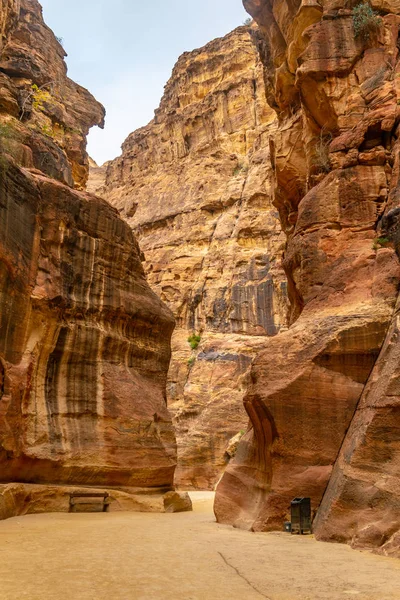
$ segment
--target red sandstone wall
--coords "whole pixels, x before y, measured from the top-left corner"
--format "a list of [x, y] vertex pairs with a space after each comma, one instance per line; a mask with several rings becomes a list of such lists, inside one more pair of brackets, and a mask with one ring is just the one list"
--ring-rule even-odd
[[0, 394], [0, 482], [53, 483], [151, 488], [171, 488], [176, 461], [176, 443], [171, 419], [166, 406], [165, 384], [170, 357], [170, 340], [174, 324], [173, 316], [147, 285], [141, 264], [139, 249], [131, 230], [105, 201], [72, 188], [83, 187], [87, 177], [86, 133], [91, 125], [103, 123], [104, 110], [88, 92], [67, 78], [63, 49], [42, 20], [40, 4], [34, 0], [22, 0], [21, 4], [9, 2], [1, 14], [2, 43], [0, 57]]
[[[257, 530], [281, 529], [290, 501], [294, 496], [311, 496], [316, 518], [315, 531], [318, 538], [338, 540], [398, 553], [400, 466], [398, 443], [398, 413], [400, 402], [396, 389], [397, 313], [393, 317], [400, 271], [392, 244], [377, 242], [383, 214], [399, 204], [398, 189], [399, 60], [398, 39], [400, 19], [396, 5], [372, 3], [381, 12], [381, 25], [368, 40], [355, 36], [352, 7], [341, 2], [307, 3], [279, 3], [272, 0], [245, 0], [245, 6], [259, 24], [269, 43], [271, 75], [266, 90], [278, 113], [280, 125], [272, 143], [275, 177], [275, 200], [287, 238], [284, 264], [289, 283], [292, 311], [291, 328], [270, 341], [252, 364], [251, 384], [244, 400], [251, 425], [217, 490], [215, 510], [219, 521]], [[393, 231], [386, 234], [395, 242]]]

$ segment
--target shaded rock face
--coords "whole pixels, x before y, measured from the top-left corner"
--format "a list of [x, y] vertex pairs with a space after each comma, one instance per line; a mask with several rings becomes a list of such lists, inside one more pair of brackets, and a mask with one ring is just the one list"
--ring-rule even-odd
[[[0, 91], [0, 133], [2, 148], [0, 167], [0, 482], [104, 486], [122, 486], [126, 488], [171, 489], [176, 461], [176, 443], [171, 419], [166, 406], [165, 388], [174, 320], [169, 310], [149, 288], [141, 265], [139, 248], [131, 229], [105, 201], [72, 188], [73, 181], [78, 173], [78, 184], [83, 185], [87, 168], [85, 133], [90, 124], [103, 115], [103, 110], [88, 93], [65, 78], [62, 49], [42, 21], [39, 3], [23, 0], [19, 18], [7, 27], [0, 60], [3, 81]], [[47, 99], [35, 100], [30, 117], [21, 113], [20, 83], [30, 76], [30, 68], [39, 79], [55, 78], [67, 100], [60, 107], [60, 123], [75, 123], [79, 130], [73, 140], [67, 137], [50, 138], [36, 127], [42, 118], [48, 119], [54, 106], [47, 108]], [[7, 108], [8, 99], [13, 97], [20, 111], [19, 118]], [[41, 163], [41, 154], [49, 157], [49, 162]]]
[[[246, 27], [240, 27], [229, 35], [193, 52], [183, 54], [177, 62], [153, 122], [129, 136], [123, 145], [123, 154], [107, 167], [105, 188], [99, 184], [100, 172], [95, 168], [91, 184], [117, 208], [135, 231], [145, 256], [144, 268], [150, 284], [172, 310], [177, 320], [168, 386], [169, 404], [174, 413], [178, 442], [178, 465], [176, 481], [181, 487], [212, 489], [230, 458], [226, 452], [230, 439], [246, 426], [247, 418], [242, 404], [243, 382], [255, 353], [264, 345], [266, 336], [275, 336], [287, 323], [286, 279], [280, 264], [284, 240], [276, 208], [272, 204], [269, 139], [276, 126], [276, 115], [266, 102], [264, 78], [265, 70], [260, 57], [266, 47], [258, 33]], [[195, 333], [199, 336], [199, 346], [192, 351], [187, 339]]]
[[380, 548], [382, 552], [399, 553], [400, 458], [398, 445], [397, 346], [397, 311], [394, 315], [400, 269], [393, 247], [398, 247], [396, 219], [390, 217], [398, 203], [398, 124], [400, 120], [398, 76], [399, 63], [398, 34], [400, 22], [395, 3], [372, 4], [383, 12], [380, 26], [367, 39], [355, 36], [352, 11], [341, 2], [309, 3], [279, 3], [272, 0], [245, 0], [244, 4], [268, 40], [271, 78], [267, 82], [267, 94], [279, 114], [279, 125], [271, 144], [275, 182], [275, 201], [287, 239], [284, 262], [291, 304], [291, 328], [269, 341], [252, 365], [251, 380], [244, 402], [252, 423], [217, 490], [215, 509], [218, 521], [256, 530], [282, 529], [293, 496], [311, 496], [313, 509], [317, 514], [313, 529], [318, 539], [347, 541], [359, 547]]
[[364, 391], [334, 469], [314, 526], [319, 538], [331, 541], [350, 541], [354, 547], [376, 549], [383, 554], [400, 556], [400, 529], [399, 524], [400, 496], [399, 492], [400, 432], [400, 413], [399, 390], [400, 377], [399, 308], [397, 308], [381, 352]]

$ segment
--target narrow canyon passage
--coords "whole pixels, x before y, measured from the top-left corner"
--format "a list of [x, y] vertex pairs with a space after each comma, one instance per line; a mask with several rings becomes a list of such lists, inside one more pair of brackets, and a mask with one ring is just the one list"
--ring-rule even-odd
[[108, 514], [49, 514], [10, 519], [0, 523], [0, 600], [13, 600], [27, 598], [31, 600], [158, 600], [261, 600], [336, 600], [355, 597], [360, 600], [398, 600], [400, 585], [400, 561], [351, 550], [348, 546], [316, 542], [312, 536], [297, 537], [282, 533], [251, 533], [216, 524], [212, 512], [212, 493], [195, 492], [191, 495], [194, 502], [194, 513], [166, 514], [114, 513]]
[[[63, 41], [45, 24], [40, 0], [0, 0], [0, 600], [339, 600], [352, 597], [368, 600], [400, 600], [400, 556], [400, 1], [241, 0], [250, 17], [232, 31], [178, 57], [152, 121], [127, 136], [119, 156], [98, 167], [85, 152], [90, 127], [104, 127], [105, 108], [83, 87], [69, 78]], [[94, 61], [116, 96], [124, 98], [124, 119], [135, 112], [125, 96], [131, 71], [124, 72], [124, 88], [114, 85], [119, 53], [128, 56], [124, 36], [118, 31], [121, 48], [107, 41], [112, 66], [102, 63], [95, 40], [110, 40], [98, 30], [90, 45]], [[313, 535], [297, 537], [283, 532], [294, 497], [311, 500]], [[150, 19], [137, 21], [154, 47], [166, 48], [153, 29], [159, 20], [172, 41], [172, 34], [154, 3]], [[108, 514], [67, 514], [85, 501], [110, 509]], [[105, 22], [117, 10], [132, 32], [135, 20], [116, 3], [105, 11]], [[146, 52], [128, 54], [131, 65], [143, 67]], [[178, 36], [204, 12], [199, 10], [182, 22]], [[76, 30], [82, 14], [66, 4]], [[181, 495], [173, 490], [191, 491], [194, 512], [164, 513], [190, 509], [188, 491]], [[160, 66], [156, 60], [147, 72], [154, 78]], [[135, 93], [143, 101], [145, 83]], [[86, 31], [77, 46], [82, 54]]]

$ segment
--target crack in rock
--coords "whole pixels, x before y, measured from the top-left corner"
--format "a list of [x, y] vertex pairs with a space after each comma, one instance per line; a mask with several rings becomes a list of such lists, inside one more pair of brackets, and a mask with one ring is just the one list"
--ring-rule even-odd
[[267, 596], [251, 583], [235, 566], [231, 564], [221, 552], [217, 552], [221, 557], [227, 566], [228, 566], [235, 571], [238, 576], [242, 578], [245, 582], [259, 594], [265, 598], [267, 600], [272, 600], [271, 598]]

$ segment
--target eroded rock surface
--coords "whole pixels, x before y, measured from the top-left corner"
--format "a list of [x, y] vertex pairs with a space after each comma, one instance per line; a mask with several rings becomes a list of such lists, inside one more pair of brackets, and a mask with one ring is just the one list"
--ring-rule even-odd
[[[40, 5], [34, 0], [21, 0], [19, 19], [10, 2], [10, 20], [1, 24], [3, 34], [0, 61], [0, 134], [2, 149], [0, 168], [0, 482], [103, 486], [122, 486], [127, 489], [171, 489], [176, 461], [176, 443], [171, 419], [166, 406], [165, 388], [174, 320], [169, 310], [149, 288], [141, 265], [139, 249], [131, 229], [108, 203], [94, 196], [72, 189], [84, 185], [87, 174], [86, 135], [89, 126], [102, 121], [103, 109], [88, 92], [67, 79], [62, 48], [42, 20]], [[49, 80], [52, 86], [40, 89]]]
[[[183, 54], [177, 62], [154, 120], [147, 126], [131, 134], [124, 143], [122, 155], [107, 167], [105, 188], [101, 188], [98, 170], [94, 170], [93, 189], [102, 193], [115, 206], [134, 229], [145, 257], [144, 267], [149, 283], [173, 311], [177, 321], [168, 387], [169, 404], [174, 413], [179, 455], [176, 482], [183, 487], [212, 489], [228, 461], [226, 451], [230, 439], [246, 427], [247, 418], [242, 406], [243, 382], [253, 357], [264, 344], [266, 336], [275, 336], [287, 323], [286, 280], [281, 265], [284, 237], [272, 199], [269, 139], [276, 126], [275, 112], [267, 105], [264, 82], [265, 70], [260, 57], [265, 45], [257, 32], [241, 26], [229, 35], [193, 52]], [[187, 338], [194, 334], [199, 335], [199, 346], [192, 351]]]
[[380, 553], [389, 555], [400, 556], [400, 531], [398, 515], [400, 508], [399, 480], [400, 442], [400, 413], [399, 390], [400, 374], [399, 311], [398, 306], [386, 338], [382, 351], [365, 388], [356, 412], [346, 437], [323, 500], [318, 512], [314, 527], [319, 539], [330, 541], [350, 541], [355, 548], [378, 548]]
[[392, 322], [400, 271], [393, 247], [397, 244], [380, 237], [380, 222], [384, 213], [399, 205], [398, 192], [399, 57], [398, 38], [400, 19], [396, 3], [372, 4], [382, 12], [380, 27], [366, 39], [355, 36], [352, 9], [341, 2], [307, 2], [283, 3], [272, 0], [245, 0], [244, 5], [259, 24], [269, 44], [271, 77], [267, 84], [268, 96], [279, 114], [279, 126], [272, 143], [276, 203], [287, 238], [284, 264], [289, 283], [291, 329], [270, 340], [251, 368], [251, 382], [244, 400], [252, 425], [240, 444], [235, 457], [217, 489], [215, 511], [219, 521], [257, 530], [280, 529], [288, 516], [288, 506], [294, 496], [310, 496], [317, 515], [314, 530], [318, 538], [338, 540], [399, 554], [399, 529], [400, 459], [398, 446], [397, 345], [397, 315]]
[[[100, 493], [108, 492], [108, 499], [107, 512], [123, 512], [171, 513], [192, 511], [192, 505], [189, 495], [183, 492], [150, 493], [129, 493], [120, 490], [91, 487], [89, 493], [87, 487], [29, 484], [19, 483], [0, 485], [0, 520], [31, 514], [52, 513], [50, 512], [64, 513], [71, 512], [70, 498], [72, 493], [77, 494]], [[90, 512], [101, 511], [103, 507], [99, 498], [95, 498], [93, 503], [90, 507]], [[80, 505], [78, 512], [85, 512], [85, 505]]]

